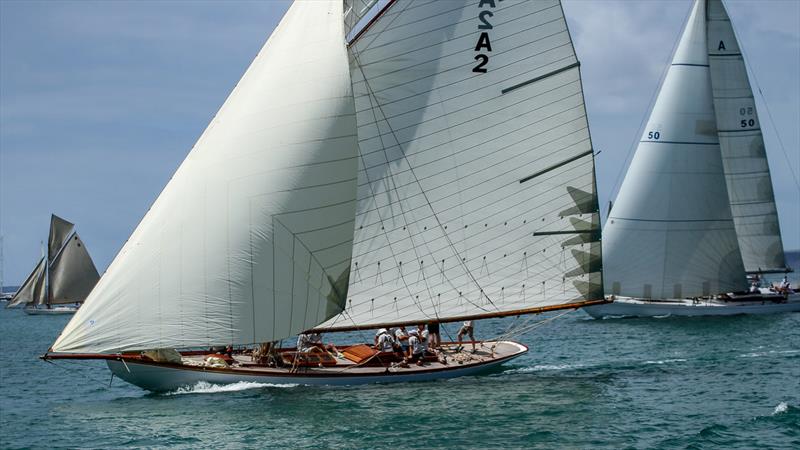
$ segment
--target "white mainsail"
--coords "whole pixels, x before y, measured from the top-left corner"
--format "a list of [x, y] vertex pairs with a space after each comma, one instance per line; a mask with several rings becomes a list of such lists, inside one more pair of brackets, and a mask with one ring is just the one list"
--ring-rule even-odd
[[281, 339], [311, 327], [340, 312], [344, 304], [351, 257], [356, 196], [357, 144], [353, 98], [345, 48], [342, 3], [338, 1], [295, 1], [212, 122], [143, 219], [84, 304], [51, 348], [56, 352], [104, 352], [167, 347], [194, 347], [235, 343], [252, 343]]
[[45, 297], [45, 281], [46, 257], [42, 258], [20, 287], [6, 306], [7, 309], [22, 304], [42, 304]]
[[716, 119], [732, 212], [745, 269], [749, 272], [768, 271], [784, 271], [786, 266], [777, 211], [765, 147], [752, 89], [748, 77], [743, 56], [729, 17], [721, 0], [708, 0], [708, 51]]
[[745, 274], [729, 203], [713, 104], [706, 38], [705, 0], [698, 0], [694, 6], [636, 152], [605, 226], [603, 240], [605, 278], [613, 294], [633, 297], [662, 299], [700, 296], [739, 290], [744, 287]]
[[51, 222], [48, 240], [48, 262], [52, 263], [56, 255], [72, 232], [75, 225], [53, 214], [51, 216]]
[[69, 237], [67, 242], [55, 257], [49, 267], [49, 278], [50, 304], [64, 304], [84, 301], [100, 278], [96, 268], [84, 244], [76, 232]]
[[436, 319], [443, 321], [516, 314], [602, 299], [599, 224], [592, 148], [584, 105], [579, 67], [559, 0], [528, 1], [484, 1], [480, 2], [395, 1], [349, 48], [358, 122], [359, 150], [359, 200], [347, 310], [317, 328], [324, 331], [363, 328]]

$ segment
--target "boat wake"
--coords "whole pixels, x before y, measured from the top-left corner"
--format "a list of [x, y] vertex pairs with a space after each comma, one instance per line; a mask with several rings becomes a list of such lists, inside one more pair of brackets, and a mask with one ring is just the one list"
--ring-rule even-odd
[[586, 366], [582, 364], [561, 364], [559, 365], [536, 365], [528, 367], [524, 367], [510, 370], [505, 373], [525, 373], [545, 371], [556, 371], [578, 369]]
[[288, 388], [297, 386], [297, 384], [278, 384], [251, 382], [242, 381], [230, 384], [214, 384], [203, 381], [200, 381], [193, 386], [180, 388], [164, 395], [202, 394], [210, 394], [242, 391], [251, 389], [272, 388]]
[[685, 362], [688, 360], [684, 359], [666, 359], [664, 360], [652, 360], [644, 361], [644, 364], [659, 364], [657, 365], [666, 364], [680, 362]]
[[785, 413], [789, 410], [789, 405], [785, 402], [780, 402], [775, 408], [772, 414], [774, 416]]
[[800, 353], [800, 350], [769, 350], [771, 351], [757, 352], [747, 353], [738, 355], [738, 357], [745, 358], [752, 358], [768, 356], [785, 355], [791, 355], [795, 354]]

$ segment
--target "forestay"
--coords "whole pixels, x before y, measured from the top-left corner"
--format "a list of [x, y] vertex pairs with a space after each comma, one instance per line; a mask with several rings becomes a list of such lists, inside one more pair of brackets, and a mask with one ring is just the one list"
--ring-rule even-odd
[[110, 266], [85, 303], [52, 347], [53, 352], [114, 352], [135, 349], [189, 347], [270, 341], [284, 338], [315, 325], [341, 311], [345, 298], [352, 247], [356, 194], [357, 150], [354, 109], [344, 38], [342, 1], [302, 1], [294, 3], [220, 110]]
[[662, 299], [701, 296], [739, 290], [744, 287], [745, 275], [729, 203], [713, 105], [706, 36], [705, 1], [699, 0], [695, 4], [632, 161], [604, 230], [605, 276], [611, 283], [611, 293], [625, 296]]
[[732, 212], [745, 269], [749, 272], [785, 270], [786, 266], [776, 206], [764, 142], [753, 94], [746, 70], [744, 59], [728, 15], [721, 0], [708, 0], [708, 51], [716, 119]]
[[77, 233], [73, 233], [51, 264], [49, 268], [49, 276], [50, 304], [62, 304], [80, 302], [84, 301], [99, 279], [99, 274], [85, 246]]
[[525, 1], [409, 1], [396, 0], [349, 46], [350, 64], [356, 103], [359, 142], [358, 207], [349, 294], [345, 312], [317, 328], [324, 330], [339, 330], [435, 319], [444, 321], [506, 315], [581, 304], [588, 300], [602, 299], [600, 236], [592, 147], [585, 112], [579, 67], [559, 0]]

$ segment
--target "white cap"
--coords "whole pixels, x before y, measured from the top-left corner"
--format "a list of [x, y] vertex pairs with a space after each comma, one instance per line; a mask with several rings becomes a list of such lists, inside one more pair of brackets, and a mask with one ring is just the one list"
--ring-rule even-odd
[[387, 329], [385, 328], [381, 328], [376, 332], [376, 336], [381, 336], [379, 335], [384, 334], [388, 333]]

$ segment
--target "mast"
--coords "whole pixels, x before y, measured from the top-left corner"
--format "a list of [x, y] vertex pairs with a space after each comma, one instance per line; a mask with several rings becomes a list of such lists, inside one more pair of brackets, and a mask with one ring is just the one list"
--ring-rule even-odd
[[722, 154], [731, 208], [745, 269], [750, 273], [780, 273], [788, 271], [784, 253], [777, 210], [766, 151], [754, 96], [747, 72], [744, 57], [729, 17], [721, 0], [708, 0], [707, 11], [708, 52], [717, 128]]
[[695, 3], [635, 154], [606, 223], [604, 241], [606, 278], [611, 281], [611, 294], [642, 298], [662, 299], [696, 297], [741, 290], [745, 287], [745, 274], [730, 205], [714, 111], [707, 41], [705, 0], [699, 0]]

